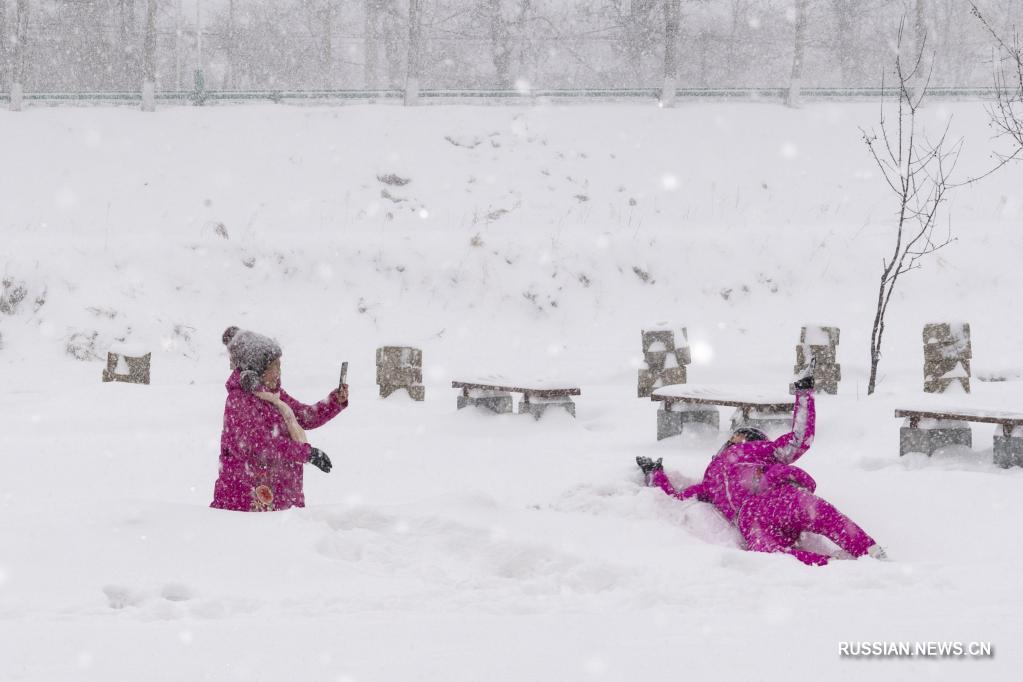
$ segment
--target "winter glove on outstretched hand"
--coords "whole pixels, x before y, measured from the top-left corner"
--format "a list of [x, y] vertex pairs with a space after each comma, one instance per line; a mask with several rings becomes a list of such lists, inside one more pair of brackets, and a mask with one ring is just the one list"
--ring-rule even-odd
[[313, 447], [311, 449], [309, 462], [323, 472], [327, 473], [331, 472], [332, 464], [328, 456], [322, 451], [317, 448]]
[[807, 367], [793, 383], [793, 387], [796, 391], [805, 390], [813, 390], [815, 386], [814, 374], [816, 363], [816, 358], [811, 358], [810, 362]]
[[662, 458], [659, 458], [655, 461], [648, 457], [638, 456], [640, 457], [636, 457], [636, 463], [644, 474], [649, 477], [655, 471], [663, 470]]

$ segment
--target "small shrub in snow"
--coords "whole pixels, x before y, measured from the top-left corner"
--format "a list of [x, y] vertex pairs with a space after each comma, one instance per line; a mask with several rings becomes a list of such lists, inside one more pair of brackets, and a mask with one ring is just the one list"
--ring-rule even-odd
[[643, 270], [643, 269], [638, 266], [633, 266], [632, 270], [639, 279], [645, 283], [652, 284], [656, 281], [651, 278], [649, 271]]
[[412, 180], [409, 178], [404, 178], [392, 173], [376, 176], [379, 181], [385, 184], [393, 186], [403, 186], [408, 184]]
[[96, 350], [96, 345], [98, 337], [98, 332], [94, 331], [90, 333], [82, 332], [75, 332], [68, 337], [65, 348], [66, 352], [77, 360], [84, 361], [99, 359], [99, 356]]
[[406, 200], [405, 199], [392, 195], [386, 188], [381, 190], [380, 196], [394, 203], [400, 203]]
[[0, 292], [0, 313], [11, 315], [15, 313], [19, 305], [27, 296], [28, 292], [27, 288], [23, 282], [9, 278], [5, 278], [2, 283], [3, 287], [2, 292]]
[[108, 308], [104, 308], [93, 306], [86, 309], [96, 317], [107, 319], [112, 319], [116, 318], [118, 314], [116, 310]]

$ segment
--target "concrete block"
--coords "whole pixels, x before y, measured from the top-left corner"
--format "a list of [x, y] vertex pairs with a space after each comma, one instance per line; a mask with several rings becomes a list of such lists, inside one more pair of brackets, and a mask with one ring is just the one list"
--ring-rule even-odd
[[932, 429], [930, 431], [930, 436], [931, 452], [940, 448], [954, 445], [958, 445], [968, 447], [972, 447], [972, 431], [967, 423], [960, 427]]
[[769, 434], [774, 433], [782, 433], [790, 431], [792, 426], [792, 411], [774, 413], [751, 411], [748, 417], [743, 415], [742, 409], [735, 409], [730, 421], [730, 427], [732, 431], [742, 427], [752, 427], [757, 428]]
[[519, 414], [525, 414], [532, 415], [537, 421], [546, 413], [548, 409], [565, 409], [572, 417], [576, 417], [576, 407], [574, 402], [568, 396], [560, 398], [540, 400], [534, 398], [530, 402], [520, 401], [519, 408]]
[[663, 386], [685, 384], [687, 377], [686, 366], [678, 366], [680, 367], [666, 368], [660, 375], [660, 385]]
[[[945, 379], [927, 379], [924, 383], [924, 391], [928, 393], [946, 393], [951, 392], [960, 393], [970, 393], [970, 379], [967, 377], [954, 377]], [[954, 384], [956, 386], [950, 391], [950, 389]]]
[[912, 452], [923, 453], [929, 455], [931, 454], [929, 432], [925, 430], [904, 426], [900, 428], [900, 457]]
[[402, 386], [420, 384], [423, 382], [423, 371], [421, 367], [414, 367], [410, 366], [402, 367], [382, 367], [378, 366], [376, 373], [376, 380], [378, 384], [393, 384]]
[[378, 366], [399, 367], [422, 367], [422, 351], [416, 348], [399, 346], [385, 346], [376, 349], [376, 361]]
[[644, 353], [644, 358], [648, 369], [657, 372], [663, 371], [666, 359], [669, 351], [651, 351]]
[[648, 370], [638, 370], [638, 386], [637, 393], [639, 398], [649, 398], [659, 377], [658, 373]]
[[107, 365], [102, 374], [102, 382], [108, 382], [112, 381], [150, 385], [151, 353], [137, 356], [131, 356], [114, 352], [107, 352]]
[[900, 456], [912, 452], [922, 452], [931, 456], [937, 449], [954, 445], [972, 447], [972, 431], [966, 422], [956, 422], [963, 425], [946, 428], [922, 429], [906, 426], [900, 427]]
[[422, 385], [409, 385], [379, 384], [379, 394], [381, 398], [386, 398], [399, 389], [405, 389], [411, 398], [416, 401], [425, 401], [425, 387]]
[[471, 406], [490, 411], [498, 414], [513, 413], [513, 399], [510, 393], [493, 391], [495, 392], [488, 392], [488, 395], [471, 395], [469, 396], [459, 395], [457, 399], [457, 409], [462, 409]]
[[669, 411], [662, 405], [657, 414], [657, 441], [683, 433], [687, 424], [705, 424], [715, 429], [719, 429], [719, 413], [717, 408], [712, 406], [686, 406], [686, 409], [674, 409]]
[[926, 361], [939, 361], [954, 358], [963, 358], [968, 360], [972, 358], [972, 345], [968, 338], [964, 344], [952, 344], [928, 343], [924, 345], [924, 357]]
[[969, 323], [929, 323], [924, 325], [922, 332], [922, 339], [924, 344], [935, 342], [940, 343], [947, 343], [964, 339], [968, 340], [971, 336]]
[[808, 366], [810, 358], [816, 358], [817, 366], [837, 364], [837, 349], [833, 346], [814, 346], [802, 344], [796, 346], [796, 365], [802, 368]]
[[1023, 467], [1023, 438], [1019, 437], [1008, 437], [995, 435], [993, 445], [993, 462], [998, 466], [1002, 468], [1008, 468], [1012, 466], [1019, 466]]
[[822, 334], [827, 336], [829, 342], [825, 345], [834, 346], [840, 345], [840, 328], [827, 326], [802, 326], [800, 337], [800, 344], [807, 344], [808, 340], [811, 342], [817, 342]]
[[642, 345], [642, 350], [645, 354], [650, 351], [652, 346], [655, 350], [666, 351], [670, 351], [675, 350], [676, 344], [674, 332], [670, 330], [654, 330], [650, 331], [641, 331]]
[[830, 395], [836, 395], [838, 392], [838, 388], [839, 382], [836, 380], [815, 380], [815, 393], [819, 394], [822, 393]]
[[967, 358], [950, 357], [937, 360], [924, 360], [924, 374], [925, 378], [942, 378], [951, 373], [955, 376], [971, 376], [971, 360]]

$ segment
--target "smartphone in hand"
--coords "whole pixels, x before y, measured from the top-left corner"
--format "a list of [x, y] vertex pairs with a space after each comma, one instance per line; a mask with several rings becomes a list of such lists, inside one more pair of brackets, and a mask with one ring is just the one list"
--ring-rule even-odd
[[347, 383], [348, 361], [344, 361], [342, 364], [341, 369], [339, 381], [339, 389], [346, 385]]

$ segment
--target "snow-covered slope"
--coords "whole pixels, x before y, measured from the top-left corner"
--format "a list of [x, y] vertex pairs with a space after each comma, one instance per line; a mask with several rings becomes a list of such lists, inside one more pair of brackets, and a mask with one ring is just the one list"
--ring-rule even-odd
[[[1023, 167], [1017, 165], [954, 192], [945, 213], [960, 240], [905, 279], [891, 316], [878, 396], [864, 396], [868, 341], [880, 261], [888, 253], [892, 202], [859, 137], [878, 117], [876, 105], [830, 104], [791, 110], [767, 104], [703, 104], [668, 110], [623, 105], [531, 108], [243, 107], [165, 109], [150, 117], [128, 110], [46, 109], [0, 114], [2, 271], [8, 294], [21, 285], [26, 294], [11, 314], [0, 314], [3, 431], [0, 437], [0, 677], [7, 679], [509, 679], [842, 679], [919, 677], [1008, 679], [1020, 665], [1017, 575], [1023, 566], [1021, 473], [992, 467], [989, 427], [974, 428], [975, 452], [899, 459], [895, 406], [922, 388], [921, 324], [930, 320], [971, 322], [975, 392], [988, 403], [1019, 410], [1023, 386], [976, 381], [977, 374], [1018, 375], [1023, 336], [1018, 335]], [[787, 557], [743, 553], [733, 532], [712, 510], [640, 487], [634, 456], [662, 457], [677, 481], [698, 477], [722, 435], [654, 440], [654, 405], [634, 397], [642, 327], [659, 321], [688, 326], [694, 357], [691, 382], [787, 385], [802, 323], [840, 325], [841, 395], [821, 398], [817, 443], [803, 461], [821, 492], [887, 545], [894, 562], [859, 561], [812, 570]], [[207, 510], [214, 478], [227, 362], [219, 334], [231, 323], [277, 336], [284, 348], [284, 383], [299, 399], [316, 400], [332, 388], [341, 359], [351, 360], [352, 408], [310, 436], [336, 463], [330, 476], [307, 471], [308, 508], [272, 515], [236, 515]], [[541, 422], [455, 410], [450, 380], [495, 372], [580, 382], [579, 419], [555, 414]], [[841, 659], [839, 640], [992, 640], [996, 658], [970, 661]], [[427, 402], [375, 398], [373, 349], [391, 342], [424, 348]], [[931, 103], [925, 114], [935, 132], [949, 116], [968, 144], [960, 165], [964, 177], [987, 170], [992, 143], [981, 103]], [[105, 349], [120, 341], [149, 346], [155, 355], [152, 387], [99, 384]]]

